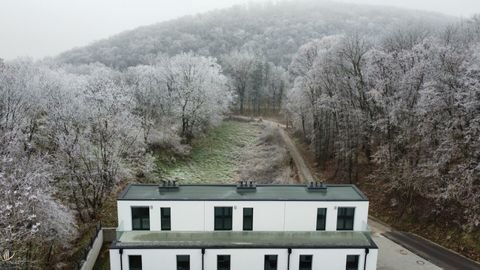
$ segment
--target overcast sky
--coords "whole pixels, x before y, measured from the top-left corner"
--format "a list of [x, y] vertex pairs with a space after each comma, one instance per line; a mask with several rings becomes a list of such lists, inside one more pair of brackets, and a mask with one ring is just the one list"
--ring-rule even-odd
[[[31, 56], [36, 58], [54, 55], [77, 46], [83, 46], [100, 39], [108, 37], [114, 34], [140, 26], [171, 19], [184, 15], [193, 14], [219, 8], [223, 8], [238, 4], [269, 0], [109, 0], [0, 0], [0, 58], [9, 59], [21, 56]], [[466, 17], [476, 13], [480, 13], [480, 0], [334, 0], [346, 2], [389, 5], [441, 12], [447, 14]]]

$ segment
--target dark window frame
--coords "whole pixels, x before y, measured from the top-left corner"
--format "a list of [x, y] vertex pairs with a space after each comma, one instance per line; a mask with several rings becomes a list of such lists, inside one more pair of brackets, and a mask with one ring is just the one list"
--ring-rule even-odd
[[217, 231], [231, 231], [233, 226], [233, 207], [227, 206], [229, 207], [214, 207], [214, 230]]
[[231, 268], [231, 257], [230, 255], [226, 255], [221, 254], [217, 255], [217, 270], [230, 270]]
[[355, 222], [355, 214], [356, 208], [354, 207], [338, 207], [337, 212], [337, 230], [342, 231], [353, 231]]
[[[253, 218], [254, 212], [253, 208], [243, 208], [243, 230], [246, 231], [252, 231], [253, 229]], [[250, 213], [246, 213], [246, 211], [248, 212]]]
[[[131, 218], [132, 230], [150, 230], [150, 207], [148, 206], [132, 206], [131, 209]], [[140, 209], [147, 210], [148, 214], [148, 222], [146, 223], [149, 225], [145, 227], [144, 225], [145, 217], [138, 217], [140, 218], [134, 217], [134, 210], [138, 210]], [[134, 220], [136, 219], [140, 219], [140, 224], [139, 222], [140, 227], [135, 227], [135, 224]]]
[[[128, 261], [129, 269], [132, 270], [142, 270], [143, 265], [142, 264], [142, 256], [140, 255], [129, 255], [128, 257]], [[139, 261], [135, 262], [131, 259], [138, 259], [138, 258], [140, 259], [139, 262], [141, 264], [137, 265], [132, 265], [132, 263], [139, 263], [137, 262]]]
[[327, 208], [317, 208], [317, 215], [316, 230], [319, 231], [325, 231], [326, 229], [326, 228]]
[[299, 270], [312, 270], [313, 264], [313, 255], [309, 254], [307, 255], [303, 255], [303, 254], [299, 256]]
[[264, 270], [277, 270], [278, 268], [278, 255], [268, 255], [268, 254], [264, 256]]
[[164, 231], [171, 231], [171, 208], [169, 207], [161, 207], [160, 211], [161, 213], [161, 230]]
[[[190, 270], [190, 255], [176, 255], [176, 262], [177, 270]], [[186, 257], [186, 261], [185, 259]]]
[[[357, 270], [359, 269], [359, 265], [360, 255], [347, 255], [346, 260], [346, 270]], [[352, 259], [353, 257], [353, 261]]]

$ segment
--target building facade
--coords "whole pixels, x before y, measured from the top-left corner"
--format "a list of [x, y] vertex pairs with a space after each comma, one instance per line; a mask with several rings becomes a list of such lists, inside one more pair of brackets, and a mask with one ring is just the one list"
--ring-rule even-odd
[[113, 243], [110, 252], [111, 269], [128, 270], [148, 270], [152, 269], [179, 270], [294, 270], [375, 270], [378, 251], [368, 232], [368, 200], [354, 185], [255, 185], [251, 183], [243, 183], [239, 185], [185, 185], [179, 186], [174, 183], [161, 185], [130, 185], [117, 200], [118, 216], [117, 241]]

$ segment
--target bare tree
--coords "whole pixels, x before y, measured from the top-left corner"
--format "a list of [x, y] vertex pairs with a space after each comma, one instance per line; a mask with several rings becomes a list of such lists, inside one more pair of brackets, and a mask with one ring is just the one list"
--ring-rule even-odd
[[256, 60], [254, 54], [247, 52], [238, 52], [236, 51], [225, 57], [224, 61], [225, 68], [232, 78], [233, 89], [234, 89], [238, 98], [239, 106], [239, 110], [240, 114], [244, 114], [244, 108], [249, 85], [251, 78], [253, 72], [254, 72]]

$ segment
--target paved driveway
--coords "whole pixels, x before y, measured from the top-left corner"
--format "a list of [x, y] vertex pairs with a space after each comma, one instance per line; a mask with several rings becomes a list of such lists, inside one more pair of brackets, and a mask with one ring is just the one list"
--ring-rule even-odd
[[379, 254], [378, 259], [377, 270], [440, 270], [442, 269], [436, 266], [399, 245], [381, 235], [374, 235], [373, 239], [379, 247]]
[[392, 241], [380, 234], [391, 231], [388, 227], [369, 219], [369, 225], [373, 239], [379, 248], [379, 252], [377, 270], [440, 270], [442, 269], [433, 264]]

